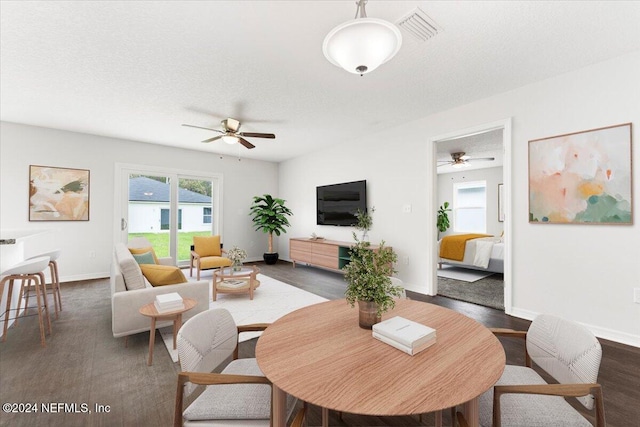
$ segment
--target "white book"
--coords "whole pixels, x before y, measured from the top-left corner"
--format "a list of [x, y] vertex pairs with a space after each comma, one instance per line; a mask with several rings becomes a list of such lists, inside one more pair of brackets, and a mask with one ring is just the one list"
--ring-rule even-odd
[[173, 304], [182, 304], [183, 300], [181, 296], [176, 292], [171, 293], [158, 295], [157, 294], [155, 301], [162, 307], [169, 306]]
[[418, 346], [414, 347], [410, 347], [402, 344], [398, 342], [383, 335], [381, 335], [375, 332], [372, 332], [372, 336], [376, 339], [404, 352], [412, 356], [430, 347], [436, 343], [436, 340], [435, 336], [431, 339], [425, 342]]
[[373, 325], [372, 330], [377, 333], [393, 340], [405, 346], [414, 348], [436, 337], [436, 330], [420, 323], [398, 316], [396, 316], [381, 322]]
[[180, 310], [185, 308], [183, 307], [185, 307], [183, 303], [177, 304], [179, 305], [174, 305], [166, 307], [164, 306], [160, 306], [155, 300], [154, 305], [158, 313], [165, 313]]

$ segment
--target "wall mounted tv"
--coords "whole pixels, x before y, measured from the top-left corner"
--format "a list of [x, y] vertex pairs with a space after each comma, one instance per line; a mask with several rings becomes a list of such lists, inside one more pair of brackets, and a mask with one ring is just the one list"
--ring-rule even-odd
[[364, 212], [367, 208], [366, 195], [366, 180], [358, 181], [317, 187], [317, 225], [353, 226], [357, 223], [356, 212], [359, 210]]

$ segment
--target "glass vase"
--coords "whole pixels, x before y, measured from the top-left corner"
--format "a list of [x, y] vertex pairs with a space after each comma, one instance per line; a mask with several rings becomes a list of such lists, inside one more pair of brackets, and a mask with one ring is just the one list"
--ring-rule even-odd
[[373, 325], [380, 322], [381, 318], [377, 312], [377, 304], [373, 301], [362, 301], [358, 300], [359, 316], [359, 326], [364, 329], [372, 329]]

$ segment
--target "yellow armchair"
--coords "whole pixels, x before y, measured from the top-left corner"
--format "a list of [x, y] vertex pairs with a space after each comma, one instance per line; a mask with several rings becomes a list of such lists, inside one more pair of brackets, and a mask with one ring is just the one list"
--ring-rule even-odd
[[201, 270], [225, 267], [232, 265], [232, 261], [224, 256], [225, 252], [220, 241], [220, 236], [193, 236], [194, 245], [191, 246], [190, 267], [190, 276], [193, 277], [193, 268], [196, 267], [197, 276], [197, 280], [200, 280], [200, 274]]

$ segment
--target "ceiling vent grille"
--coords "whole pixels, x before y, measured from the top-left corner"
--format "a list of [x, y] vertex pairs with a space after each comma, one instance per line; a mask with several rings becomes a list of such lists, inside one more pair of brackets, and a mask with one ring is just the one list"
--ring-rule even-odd
[[426, 41], [436, 35], [441, 31], [441, 27], [434, 22], [424, 11], [417, 7], [416, 9], [396, 23], [401, 29], [410, 34], [418, 40], [421, 41]]

